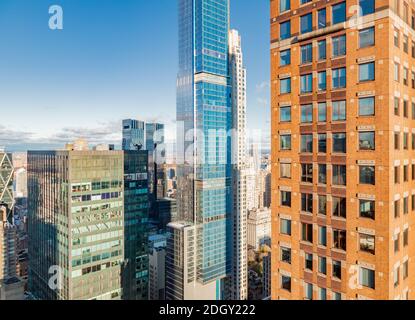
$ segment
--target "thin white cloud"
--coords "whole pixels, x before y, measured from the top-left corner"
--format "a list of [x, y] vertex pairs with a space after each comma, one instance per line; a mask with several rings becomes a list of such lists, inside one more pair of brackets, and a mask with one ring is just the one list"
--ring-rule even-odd
[[268, 81], [264, 81], [256, 85], [256, 89], [257, 93], [261, 93], [270, 88], [270, 82]]

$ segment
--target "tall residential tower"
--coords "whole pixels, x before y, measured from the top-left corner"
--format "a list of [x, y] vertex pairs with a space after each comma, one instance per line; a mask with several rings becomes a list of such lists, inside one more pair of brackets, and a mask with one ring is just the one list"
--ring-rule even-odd
[[232, 254], [231, 271], [228, 286], [226, 290], [227, 294], [226, 298], [234, 300], [246, 300], [248, 296], [248, 268], [247, 227], [247, 217], [248, 213], [247, 202], [247, 176], [248, 172], [247, 159], [246, 134], [246, 70], [243, 63], [243, 57], [241, 43], [241, 38], [237, 30], [231, 30], [229, 34], [229, 55], [231, 86], [232, 108], [232, 188], [233, 196], [232, 225], [233, 230], [232, 245]]
[[415, 219], [415, 98], [415, 6], [412, 1], [392, 0], [341, 0], [323, 1], [271, 0], [272, 126], [272, 299], [415, 299], [414, 250], [413, 234]]
[[[168, 288], [175, 283], [167, 281], [166, 286], [167, 297], [177, 298], [182, 297], [190, 298], [207, 297], [214, 299], [222, 299], [222, 280], [229, 274], [231, 258], [231, 220], [232, 204], [231, 181], [231, 138], [228, 134], [232, 126], [232, 107], [229, 68], [228, 36], [229, 30], [229, 0], [178, 0], [179, 6], [179, 69], [177, 81], [177, 124], [178, 128], [177, 141], [177, 170], [178, 190], [177, 201], [179, 220], [185, 221], [181, 226], [193, 225], [195, 232], [195, 249], [194, 277], [190, 277], [196, 286], [204, 287], [208, 293], [197, 290], [193, 297], [186, 293], [179, 295], [169, 296], [168, 292], [180, 292], [179, 288]], [[173, 237], [183, 231], [178, 222], [171, 228]], [[167, 250], [167, 255], [181, 250]], [[166, 256], [166, 262], [175, 258]]]

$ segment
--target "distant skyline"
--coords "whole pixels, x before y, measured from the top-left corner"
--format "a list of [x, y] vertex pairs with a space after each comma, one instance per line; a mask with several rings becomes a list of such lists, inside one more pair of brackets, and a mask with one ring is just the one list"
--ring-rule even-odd
[[[121, 119], [130, 118], [165, 123], [167, 140], [175, 137], [177, 55], [177, 0], [39, 0], [35, 1], [19, 0], [1, 0], [0, 5], [0, 40], [4, 45], [0, 51], [0, 145], [11, 151], [22, 151], [29, 149], [57, 148], [76, 138], [82, 137], [93, 143], [115, 143], [119, 145], [121, 141]], [[262, 129], [268, 136], [270, 127], [269, 86], [269, 0], [231, 0], [231, 28], [237, 29], [241, 34], [245, 62], [247, 69], [248, 129]], [[55, 4], [63, 7], [64, 30], [54, 32], [48, 28], [49, 15], [48, 7]]]

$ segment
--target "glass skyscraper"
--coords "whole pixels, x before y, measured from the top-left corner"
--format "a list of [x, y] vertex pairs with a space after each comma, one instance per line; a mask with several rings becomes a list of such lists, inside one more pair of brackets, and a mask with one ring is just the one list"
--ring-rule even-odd
[[232, 126], [231, 95], [228, 54], [229, 12], [229, 0], [179, 0], [179, 70], [177, 82], [177, 120], [178, 130], [177, 134], [178, 214], [180, 220], [193, 223], [196, 228], [196, 263], [195, 267], [196, 281], [201, 284], [217, 283], [216, 298], [220, 298], [220, 281], [229, 273], [230, 259], [230, 245], [229, 236], [231, 232], [230, 217], [232, 208], [231, 181], [231, 138], [228, 133]]
[[58, 300], [101, 300], [120, 299], [122, 291], [121, 282], [121, 270], [124, 260], [124, 169], [123, 153], [119, 151], [85, 151], [64, 150], [60, 151], [28, 151], [28, 234], [30, 239], [28, 248], [29, 260], [29, 290], [37, 299]]

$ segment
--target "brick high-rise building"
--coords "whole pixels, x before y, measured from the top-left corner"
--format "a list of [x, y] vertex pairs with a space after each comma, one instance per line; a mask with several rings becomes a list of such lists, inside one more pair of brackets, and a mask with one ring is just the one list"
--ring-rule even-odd
[[415, 299], [414, 251], [415, 169], [415, 97], [415, 6], [412, 1], [364, 0], [300, 0], [271, 0], [272, 122], [272, 260], [272, 299]]

